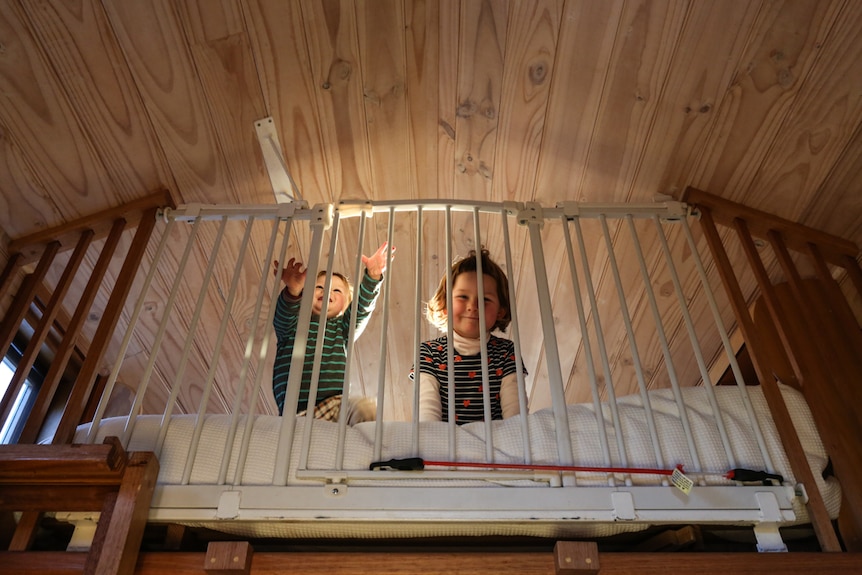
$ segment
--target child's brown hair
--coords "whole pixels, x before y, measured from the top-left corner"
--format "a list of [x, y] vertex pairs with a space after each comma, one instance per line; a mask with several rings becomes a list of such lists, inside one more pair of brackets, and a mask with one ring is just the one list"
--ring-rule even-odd
[[[497, 294], [503, 314], [495, 323], [492, 329], [503, 331], [507, 328], [511, 320], [511, 311], [507, 276], [500, 266], [490, 258], [488, 250], [483, 248], [481, 252], [482, 273], [494, 279], [497, 286]], [[426, 317], [428, 321], [442, 331], [447, 331], [447, 278], [444, 274], [433, 297], [428, 302], [426, 306]], [[467, 256], [455, 262], [452, 266], [452, 277], [453, 285], [458, 275], [467, 272], [477, 272], [477, 255], [475, 250], [471, 250]]]

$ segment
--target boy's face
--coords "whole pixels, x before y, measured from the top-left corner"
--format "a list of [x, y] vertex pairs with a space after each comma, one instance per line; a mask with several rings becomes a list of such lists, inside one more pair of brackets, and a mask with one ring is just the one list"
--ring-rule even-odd
[[505, 313], [499, 302], [497, 285], [495, 280], [491, 276], [483, 274], [484, 299], [478, 292], [477, 272], [463, 272], [456, 277], [453, 284], [452, 303], [452, 312], [447, 314], [454, 331], [463, 337], [475, 339], [480, 338], [479, 323], [479, 307], [481, 301], [484, 306], [485, 324], [485, 332], [490, 332], [494, 325]]
[[[342, 278], [334, 275], [332, 278], [328, 304], [327, 309], [327, 320], [340, 315], [346, 310], [347, 304], [348, 287]], [[316, 315], [320, 315], [323, 305], [323, 297], [326, 278], [325, 273], [318, 276], [315, 288], [312, 311]]]

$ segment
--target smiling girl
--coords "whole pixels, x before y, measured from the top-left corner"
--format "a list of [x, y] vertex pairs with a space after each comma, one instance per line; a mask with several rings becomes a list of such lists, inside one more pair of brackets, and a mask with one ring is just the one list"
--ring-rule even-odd
[[[427, 304], [426, 317], [436, 327], [447, 334], [450, 320], [454, 345], [454, 409], [457, 424], [484, 420], [484, 401], [481, 344], [481, 330], [485, 332], [487, 343], [489, 397], [492, 419], [508, 418], [519, 413], [516, 367], [513, 341], [491, 335], [492, 330], [505, 330], [512, 321], [507, 278], [502, 269], [491, 258], [485, 248], [481, 252], [482, 288], [480, 292], [477, 268], [477, 253], [473, 251], [452, 266], [452, 311], [447, 310], [447, 279], [444, 275], [433, 297]], [[448, 421], [449, 403], [448, 334], [435, 339], [421, 343], [419, 374], [420, 396], [419, 421]], [[415, 373], [411, 370], [410, 378], [415, 379]], [[480, 315], [480, 307], [484, 308], [484, 313]]]

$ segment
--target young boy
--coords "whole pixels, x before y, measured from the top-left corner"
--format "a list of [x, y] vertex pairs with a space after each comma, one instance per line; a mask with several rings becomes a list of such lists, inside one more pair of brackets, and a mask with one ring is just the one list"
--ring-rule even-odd
[[[338, 272], [333, 272], [328, 300], [324, 338], [314, 416], [337, 422], [340, 410], [346, 365], [346, 353], [351, 320], [353, 289], [347, 278]], [[281, 271], [281, 279], [285, 286], [277, 301], [273, 322], [277, 338], [277, 346], [273, 372], [273, 391], [280, 415], [283, 414], [285, 398], [298, 322], [298, 317], [307, 270], [292, 257]], [[386, 268], [387, 244], [383, 243], [372, 256], [361, 256], [366, 269], [359, 286], [354, 338], [359, 338], [375, 305]], [[326, 272], [321, 270], [317, 277], [297, 409], [297, 414], [303, 414], [308, 407], [313, 364], [323, 303]], [[363, 399], [350, 401], [348, 419], [349, 424], [375, 419], [375, 411], [373, 401]], [[278, 274], [278, 262], [275, 262], [275, 273]]]
[[[447, 281], [444, 275], [434, 296], [427, 304], [426, 318], [444, 333], [448, 333], [448, 322], [452, 323], [454, 351], [454, 404], [457, 424], [484, 420], [484, 402], [481, 348], [481, 329], [486, 333], [491, 411], [492, 419], [508, 418], [520, 412], [513, 341], [491, 335], [494, 329], [505, 330], [512, 319], [507, 279], [504, 272], [490, 257], [488, 251], [483, 249], [478, 257], [475, 250], [452, 266], [452, 310], [447, 310]], [[421, 344], [419, 374], [420, 398], [419, 421], [448, 421], [448, 334]], [[478, 291], [477, 257], [482, 258], [483, 294]], [[479, 306], [484, 306], [485, 325], [480, 325]], [[416, 378], [412, 371], [409, 377]]]

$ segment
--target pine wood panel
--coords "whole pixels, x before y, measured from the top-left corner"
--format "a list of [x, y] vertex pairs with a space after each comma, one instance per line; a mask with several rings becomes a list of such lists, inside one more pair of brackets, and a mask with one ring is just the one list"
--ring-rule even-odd
[[[862, 161], [858, 31], [862, 6], [842, 0], [690, 2], [636, 2], [339, 0], [291, 2], [273, 0], [64, 2], [11, 0], [0, 7], [2, 93], [0, 105], [0, 226], [12, 239], [146, 195], [156, 187], [169, 187], [179, 202], [274, 202], [253, 123], [270, 115], [275, 122], [287, 167], [309, 205], [341, 199], [465, 198], [540, 202], [549, 208], [561, 200], [649, 200], [659, 193], [677, 194], [689, 184], [862, 242]], [[360, 341], [355, 387], [376, 394], [377, 348], [385, 328], [390, 351], [385, 377], [394, 383], [386, 417], [409, 419], [413, 388], [406, 379], [413, 356], [416, 249], [422, 243], [421, 301], [429, 299], [447, 267], [445, 239], [456, 258], [476, 247], [471, 214], [454, 213], [451, 238], [445, 238], [442, 214], [427, 220], [419, 237], [412, 217], [395, 216], [399, 248], [388, 277], [395, 320], [384, 326], [378, 311]], [[558, 222], [543, 229], [558, 338], [567, 342], [562, 367], [569, 397], [588, 395], [584, 352]], [[629, 390], [635, 383], [604, 241], [597, 226], [589, 226], [586, 250], [601, 304], [597, 312], [607, 332], [611, 377]], [[633, 322], [653, 384], [665, 381], [664, 366], [627, 229], [610, 228], [625, 290], [631, 290]], [[269, 226], [255, 224], [226, 337], [240, 349], [253, 326], [272, 333], [265, 317], [254, 318], [254, 299], [266, 268]], [[535, 408], [547, 404], [545, 360], [534, 302], [519, 299], [523, 353]], [[689, 345], [653, 239], [644, 246], [674, 346]], [[512, 223], [514, 269], [507, 269], [520, 294], [533, 293], [532, 258], [525, 228]], [[231, 231], [205, 309], [218, 309], [230, 284], [242, 231]], [[502, 265], [504, 258], [500, 222], [482, 215], [480, 241]], [[362, 250], [370, 254], [386, 237], [389, 216], [380, 213], [370, 220]], [[181, 314], [167, 330], [175, 338], [187, 325], [198, 294], [185, 288], [178, 297]], [[732, 238], [730, 253], [747, 298], [753, 293], [753, 276]], [[292, 230], [286, 257], [308, 258], [309, 234]], [[211, 352], [219, 320], [207, 316], [198, 354]], [[172, 271], [159, 271], [159, 290], [146, 309], [163, 307]], [[108, 298], [101, 293], [83, 332], [90, 339]], [[353, 248], [358, 221], [343, 221], [339, 244]], [[692, 268], [686, 267], [680, 280], [702, 299]], [[267, 398], [270, 366], [264, 366], [261, 410], [273, 409]], [[332, 265], [353, 275], [354, 262], [340, 254]], [[183, 410], [201, 398], [196, 387], [183, 394]], [[696, 364], [682, 366], [688, 384], [699, 378]], [[231, 401], [235, 389], [223, 388], [212, 406]], [[136, 335], [127, 354], [141, 354], [146, 342]], [[783, 278], [773, 257], [766, 265], [771, 278]], [[220, 366], [218, 380], [235, 378], [237, 372]], [[422, 338], [438, 335], [421, 319]], [[179, 360], [173, 356], [160, 369], [167, 375]], [[205, 258], [210, 231], [195, 253]], [[95, 258], [89, 255], [79, 276], [84, 279]], [[723, 353], [706, 341], [709, 358]], [[170, 246], [172, 260], [179, 258], [180, 243]], [[119, 341], [112, 341], [106, 356], [117, 354]], [[119, 321], [124, 327], [131, 309], [128, 305]], [[671, 249], [685, 251], [676, 235]]]
[[[104, 207], [118, 204], [112, 193], [112, 183], [82, 130], [60, 80], [54, 75], [37, 42], [29, 33], [26, 15], [17, 3], [3, 3], [0, 7], [0, 26], [2, 26], [6, 56], [0, 60], [0, 69], [6, 88], [0, 101], [0, 117], [6, 130], [10, 132], [14, 155], [9, 164], [12, 173], [3, 178], [11, 183], [9, 207], [31, 216], [27, 229], [46, 227], [95, 212]], [[20, 149], [23, 164], [36, 160], [34, 169], [19, 169], [16, 149]], [[36, 192], [36, 198], [28, 194], [12, 193], [19, 185]], [[27, 179], [33, 177], [33, 183], [22, 181], [22, 176]]]

